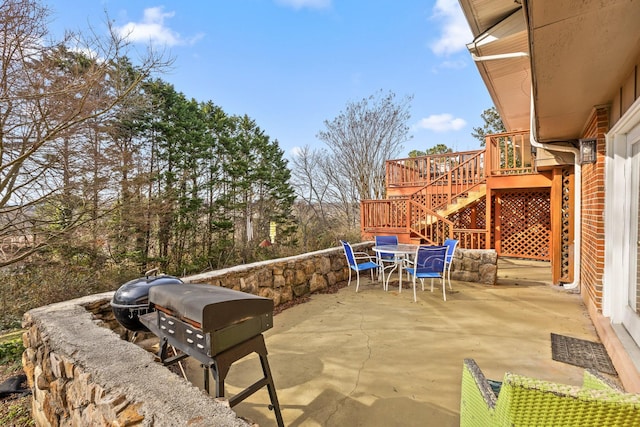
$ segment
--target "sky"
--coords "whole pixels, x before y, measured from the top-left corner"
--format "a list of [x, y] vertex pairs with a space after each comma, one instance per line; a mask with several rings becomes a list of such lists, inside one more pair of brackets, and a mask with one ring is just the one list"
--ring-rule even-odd
[[230, 115], [248, 115], [291, 158], [300, 147], [324, 148], [324, 143], [315, 136], [325, 128], [324, 122], [333, 120], [351, 103], [360, 101], [372, 95], [394, 93], [397, 102], [410, 95], [410, 139], [404, 143], [399, 158], [406, 157], [411, 150], [425, 150], [442, 143], [456, 151], [479, 149], [479, 142], [470, 135], [474, 128], [484, 124], [480, 114], [494, 105], [465, 46], [473, 39], [457, 0], [164, 0], [41, 0], [51, 11], [49, 27], [53, 35], [61, 38], [65, 30], [107, 32], [107, 16], [117, 30], [125, 33], [136, 49], [145, 49], [150, 43], [175, 59], [171, 71], [158, 76], [188, 98], [203, 102], [212, 101]]

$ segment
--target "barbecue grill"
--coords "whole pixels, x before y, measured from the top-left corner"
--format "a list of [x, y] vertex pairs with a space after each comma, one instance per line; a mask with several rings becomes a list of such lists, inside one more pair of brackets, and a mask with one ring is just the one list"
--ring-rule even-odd
[[110, 303], [114, 316], [119, 323], [127, 329], [134, 332], [147, 330], [139, 320], [139, 316], [146, 314], [152, 310], [149, 305], [148, 299], [149, 289], [156, 286], [171, 284], [179, 284], [183, 283], [179, 278], [167, 275], [150, 275], [157, 272], [157, 268], [146, 273], [144, 277], [138, 278], [130, 281], [122, 285], [115, 293]]
[[[236, 361], [254, 352], [259, 355], [264, 377], [244, 390], [229, 399], [229, 405], [233, 407], [263, 387], [267, 387], [271, 401], [269, 408], [274, 410], [279, 427], [283, 425], [279, 405], [267, 358], [267, 351], [262, 333], [273, 326], [273, 300], [213, 285], [201, 284], [169, 284], [149, 288], [149, 306], [153, 311], [139, 317], [140, 321], [153, 333], [160, 338], [159, 358], [166, 365], [170, 365], [190, 356], [201, 362], [205, 370], [205, 389], [210, 394], [209, 370], [215, 380], [215, 397], [224, 397], [224, 382], [231, 365]], [[169, 345], [173, 348], [175, 354], [169, 355]]]

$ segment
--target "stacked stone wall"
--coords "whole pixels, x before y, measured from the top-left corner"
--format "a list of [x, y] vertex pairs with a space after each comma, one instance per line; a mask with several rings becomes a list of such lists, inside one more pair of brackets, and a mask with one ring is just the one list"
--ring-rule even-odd
[[451, 278], [455, 280], [493, 285], [497, 282], [497, 253], [493, 250], [483, 250], [457, 249], [452, 263]]
[[[296, 256], [237, 266], [182, 278], [186, 283], [201, 283], [219, 286], [254, 294], [272, 299], [275, 306], [289, 302], [298, 297], [303, 297], [309, 294], [325, 291], [330, 287], [338, 285], [346, 285], [349, 276], [349, 272], [342, 248], [334, 248]], [[355, 251], [364, 251], [372, 247], [372, 242], [353, 245]]]
[[109, 327], [115, 327], [109, 303], [114, 293], [110, 292], [58, 303], [32, 310], [25, 314], [23, 324], [26, 330], [22, 337], [26, 348], [23, 354], [23, 366], [33, 395], [32, 416], [37, 426], [210, 426], [247, 427], [252, 425], [239, 418], [226, 402], [213, 399], [181, 377], [154, 360], [153, 354], [134, 344], [124, 340]]
[[[177, 425], [246, 427], [252, 425], [236, 416], [225, 399], [213, 399], [197, 388], [156, 361], [152, 353], [144, 348], [145, 336], [138, 336], [139, 346], [128, 341], [131, 334], [116, 322], [110, 307], [113, 292], [107, 292], [34, 309], [25, 314], [23, 340], [26, 350], [23, 355], [23, 365], [33, 394], [32, 413], [37, 426], [173, 426]], [[276, 306], [335, 285], [344, 286], [348, 278], [348, 269], [342, 248], [321, 251], [293, 257], [240, 266], [184, 278], [187, 283], [208, 283], [272, 298]], [[453, 261], [452, 279], [494, 284], [497, 272], [497, 257], [494, 251], [472, 250], [458, 250]], [[368, 250], [372, 243], [353, 245], [356, 251]]]
[[[189, 283], [205, 283], [234, 289], [273, 299], [275, 306], [288, 302], [295, 298], [322, 291], [337, 284], [344, 285], [350, 275], [347, 267], [343, 250], [335, 248], [292, 257], [233, 267], [182, 278]], [[451, 272], [452, 279], [494, 285], [497, 277], [497, 255], [495, 250], [479, 250], [457, 249], [455, 254]], [[353, 245], [355, 251], [371, 251], [372, 242]], [[369, 252], [373, 258], [373, 252]]]

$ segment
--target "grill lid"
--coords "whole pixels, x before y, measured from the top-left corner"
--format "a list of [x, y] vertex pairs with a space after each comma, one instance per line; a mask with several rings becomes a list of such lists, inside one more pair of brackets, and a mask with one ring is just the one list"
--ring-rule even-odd
[[110, 304], [115, 317], [118, 322], [127, 329], [133, 331], [146, 331], [147, 329], [139, 320], [139, 315], [149, 312], [148, 296], [150, 288], [161, 285], [174, 284], [181, 284], [183, 283], [179, 278], [167, 275], [151, 276], [147, 276], [129, 281], [121, 286], [114, 294]]
[[239, 291], [217, 286], [205, 284], [186, 284], [184, 285], [169, 285], [154, 287], [149, 290], [149, 302], [152, 307], [157, 306], [167, 309], [177, 316], [185, 318], [201, 325], [202, 331], [215, 331], [249, 318], [261, 316], [266, 314], [272, 317], [273, 309], [273, 301], [270, 299]]
[[122, 306], [128, 306], [147, 305], [148, 299], [148, 294], [151, 287], [170, 284], [180, 284], [183, 282], [178, 278], [173, 276], [163, 275], [158, 276], [146, 276], [132, 280], [120, 286], [120, 287], [114, 294], [111, 305], [119, 308]]

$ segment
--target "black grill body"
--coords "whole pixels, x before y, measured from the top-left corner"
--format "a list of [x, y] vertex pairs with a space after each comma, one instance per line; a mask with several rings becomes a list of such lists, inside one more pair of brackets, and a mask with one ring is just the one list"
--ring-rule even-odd
[[118, 322], [127, 329], [133, 331], [149, 331], [140, 321], [139, 316], [149, 313], [152, 309], [149, 305], [149, 292], [151, 288], [161, 285], [181, 285], [183, 282], [179, 278], [167, 275], [160, 275], [158, 276], [147, 276], [129, 281], [122, 285], [115, 293], [110, 304], [115, 317]]
[[[229, 399], [229, 405], [233, 407], [263, 387], [267, 387], [271, 401], [270, 409], [274, 410], [278, 426], [284, 426], [276, 393], [267, 358], [267, 350], [262, 333], [273, 326], [273, 300], [266, 298], [209, 284], [168, 284], [161, 286], [154, 286], [149, 289], [149, 313], [140, 316], [139, 320], [153, 333], [160, 338], [159, 358], [167, 366], [190, 356], [201, 362], [203, 367], [212, 373], [215, 379], [215, 397], [225, 397], [224, 384], [227, 373], [233, 363], [252, 353], [258, 353], [264, 377]], [[209, 393], [208, 372], [205, 376], [205, 389]], [[174, 350], [170, 356], [169, 346]]]
[[202, 284], [189, 284], [187, 285], [169, 285], [151, 288], [149, 294], [150, 307], [157, 312], [157, 326], [166, 334], [173, 337], [179, 342], [195, 351], [211, 357], [229, 348], [260, 334], [273, 326], [273, 300], [221, 287]]

